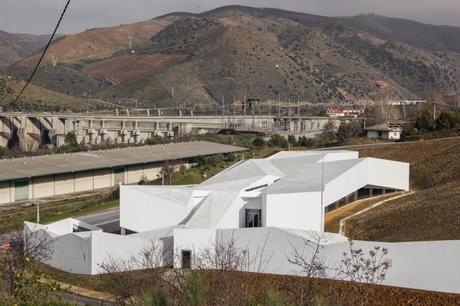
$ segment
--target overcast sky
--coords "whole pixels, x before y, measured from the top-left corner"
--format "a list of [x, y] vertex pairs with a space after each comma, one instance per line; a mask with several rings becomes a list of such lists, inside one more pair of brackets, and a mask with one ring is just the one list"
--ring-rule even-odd
[[[259, 7], [274, 7], [330, 16], [354, 15], [360, 13], [374, 13], [394, 17], [406, 18], [434, 24], [446, 24], [460, 26], [460, 0], [280, 0], [236, 0], [232, 1], [222, 0], [73, 0], [59, 32], [64, 33], [79, 32], [89, 28], [104, 26], [109, 26], [149, 19], [162, 14], [178, 11], [200, 12], [224, 5], [233, 4], [249, 5]], [[50, 33], [66, 0], [0, 0], [0, 29], [5, 31], [40, 34]]]

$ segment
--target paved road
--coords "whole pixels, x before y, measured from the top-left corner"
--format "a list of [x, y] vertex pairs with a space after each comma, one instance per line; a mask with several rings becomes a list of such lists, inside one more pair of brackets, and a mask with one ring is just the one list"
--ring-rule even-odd
[[120, 216], [119, 208], [114, 208], [105, 211], [85, 216], [79, 217], [77, 219], [89, 224], [100, 227], [106, 232], [114, 233], [119, 232], [120, 228], [119, 222]]

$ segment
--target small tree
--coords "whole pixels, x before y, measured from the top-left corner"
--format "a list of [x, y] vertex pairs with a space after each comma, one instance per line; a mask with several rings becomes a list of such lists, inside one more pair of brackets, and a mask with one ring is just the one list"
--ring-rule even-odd
[[434, 129], [434, 125], [435, 123], [433, 119], [433, 115], [427, 110], [423, 110], [419, 116], [417, 118], [414, 126], [417, 130], [422, 131], [430, 131]]
[[292, 252], [288, 257], [288, 262], [300, 268], [300, 273], [301, 275], [309, 278], [305, 285], [301, 294], [302, 303], [309, 302], [314, 298], [316, 289], [312, 278], [324, 278], [327, 276], [329, 268], [326, 264], [324, 258], [322, 258], [320, 253], [327, 239], [323, 234], [315, 233], [311, 239], [305, 239], [303, 245], [300, 247], [296, 247], [292, 244]]
[[324, 127], [321, 136], [320, 135], [322, 145], [326, 145], [332, 143], [333, 143], [336, 141], [336, 137], [334, 124], [332, 120], [329, 120]]
[[64, 139], [66, 145], [73, 147], [78, 147], [78, 143], [76, 133], [72, 131], [72, 132], [67, 133]]
[[298, 146], [298, 142], [295, 136], [293, 135], [289, 135], [288, 138], [288, 143], [293, 147], [294, 147]]
[[[141, 295], [146, 290], [156, 290], [166, 283], [164, 276], [165, 269], [162, 269], [165, 258], [173, 257], [170, 253], [157, 243], [153, 241], [144, 248], [141, 251], [127, 259], [118, 259], [110, 257], [98, 266], [107, 275], [102, 280], [108, 288], [111, 288], [113, 293], [120, 304], [124, 304], [128, 302], [130, 298]], [[128, 271], [136, 271], [136, 273], [131, 273]]]
[[361, 125], [359, 122], [352, 122], [348, 124], [340, 125], [340, 126], [337, 132], [337, 137], [340, 142], [344, 143], [348, 142], [351, 138], [361, 136], [363, 132]]
[[266, 144], [263, 138], [259, 137], [256, 137], [253, 141], [253, 145], [258, 149], [264, 148]]
[[275, 147], [288, 148], [289, 144], [285, 137], [276, 134], [272, 136], [269, 142], [269, 145], [273, 147]]
[[299, 146], [308, 147], [312, 147], [314, 145], [314, 141], [310, 138], [305, 137], [307, 136], [303, 136], [299, 138], [298, 143]]
[[31, 232], [26, 230], [18, 232], [6, 234], [0, 236], [0, 305], [32, 305], [43, 304], [58, 299], [59, 285], [55, 282], [48, 280], [45, 274], [39, 271], [34, 264], [34, 261], [44, 261], [51, 255], [50, 242], [47, 234], [42, 231]]
[[452, 113], [450, 112], [443, 112], [437, 117], [435, 125], [437, 130], [448, 130], [453, 129], [458, 123], [459, 125], [459, 118]]
[[371, 284], [381, 284], [385, 279], [388, 270], [391, 266], [391, 261], [386, 257], [389, 253], [388, 249], [377, 246], [372, 249], [366, 254], [362, 249], [353, 247], [353, 243], [350, 239], [349, 244], [349, 253], [345, 252], [344, 251], [342, 260], [340, 261], [341, 265], [338, 270], [340, 279]]

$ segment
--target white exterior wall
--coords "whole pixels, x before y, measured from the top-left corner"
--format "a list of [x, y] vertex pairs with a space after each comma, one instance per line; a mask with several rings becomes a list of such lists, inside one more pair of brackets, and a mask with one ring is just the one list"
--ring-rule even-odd
[[394, 140], [399, 140], [401, 137], [401, 132], [397, 132], [396, 131], [392, 132], [389, 132], [389, 139]]
[[280, 227], [321, 231], [321, 219], [322, 215], [321, 206], [321, 192], [312, 192], [310, 193], [270, 194], [266, 195], [263, 203], [262, 218], [264, 227]]
[[[54, 176], [48, 176], [44, 177], [37, 177], [32, 180], [33, 184], [32, 183], [33, 190], [32, 195], [33, 193], [33, 198], [35, 199], [54, 196]], [[30, 196], [32, 196], [31, 193]]]
[[141, 180], [144, 175], [144, 167], [143, 165], [139, 165], [137, 166], [130, 166], [126, 168], [127, 175], [126, 184], [133, 184], [137, 183]]
[[409, 190], [410, 172], [410, 165], [407, 163], [398, 162], [372, 158], [368, 158], [363, 162], [367, 163], [367, 169], [369, 184], [395, 189], [402, 190]]
[[94, 180], [94, 189], [100, 189], [105, 188], [112, 187], [112, 170], [110, 169], [105, 169], [101, 170], [96, 170], [93, 172]]
[[1, 182], [0, 185], [0, 204], [8, 203], [11, 202], [11, 201], [10, 196], [11, 198], [10, 192], [11, 194], [10, 187], [10, 182]]
[[91, 253], [91, 241], [86, 238], [82, 238], [73, 234], [67, 234], [53, 239], [51, 247], [55, 250], [51, 256], [46, 262], [49, 265], [58, 269], [71, 273], [88, 275], [92, 274], [91, 265], [92, 258]]
[[88, 171], [86, 172], [81, 172], [75, 173], [74, 180], [75, 178], [75, 192], [79, 192], [92, 190], [93, 188], [93, 175], [92, 171]]
[[192, 208], [185, 205], [181, 205], [174, 202], [156, 197], [139, 189], [133, 188], [133, 186], [121, 186], [120, 193], [120, 227], [131, 230], [131, 231], [140, 232], [174, 226], [183, 221]]
[[55, 195], [60, 195], [73, 193], [75, 192], [75, 188], [74, 183], [75, 183], [74, 178], [74, 174], [65, 174], [63, 175], [56, 175], [54, 180], [55, 184]]
[[[341, 175], [329, 182], [325, 185], [324, 196], [324, 201], [325, 207], [356, 191], [361, 188], [369, 184], [368, 171], [368, 163], [365, 161], [363, 161], [358, 164]], [[328, 164], [325, 163], [324, 166], [327, 171]]]
[[375, 131], [367, 131], [367, 138], [375, 139], [376, 138], [384, 138], [378, 134], [380, 133], [376, 131]]
[[[179, 268], [181, 267], [181, 251], [192, 251], [192, 259], [199, 255], [202, 251], [215, 245], [216, 241], [216, 230], [204, 229], [197, 229], [193, 230], [183, 229], [174, 229], [174, 247], [173, 249], [175, 253], [174, 260], [174, 267]], [[193, 259], [192, 264], [193, 266]]]
[[119, 235], [101, 232], [92, 232], [91, 239], [91, 275], [100, 274], [104, 272], [101, 268], [101, 265], [112, 259], [118, 260], [128, 260], [132, 257], [138, 257], [142, 251], [150, 247], [153, 243], [158, 244], [158, 248], [162, 247], [160, 241], [152, 241], [141, 239], [136, 237]]
[[153, 180], [158, 179], [161, 175], [161, 167], [155, 164], [146, 164], [144, 167], [144, 174], [147, 178], [149, 180]]

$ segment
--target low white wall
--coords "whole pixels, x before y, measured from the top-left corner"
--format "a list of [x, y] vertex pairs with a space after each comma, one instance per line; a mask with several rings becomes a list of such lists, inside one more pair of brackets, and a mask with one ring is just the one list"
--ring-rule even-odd
[[179, 268], [181, 267], [181, 251], [192, 251], [192, 257], [199, 256], [200, 252], [215, 245], [216, 241], [216, 230], [202, 229], [189, 230], [187, 229], [174, 229], [174, 267]]
[[104, 273], [104, 270], [100, 266], [107, 263], [111, 260], [120, 261], [129, 261], [132, 257], [139, 258], [139, 254], [144, 250], [150, 247], [154, 243], [159, 244], [158, 247], [161, 248], [161, 241], [151, 241], [131, 236], [125, 236], [101, 232], [92, 232], [91, 239], [91, 274], [94, 275]]
[[68, 235], [61, 236], [54, 239], [51, 246], [54, 251], [51, 256], [46, 262], [49, 265], [58, 269], [71, 273], [88, 275], [92, 275], [91, 262], [92, 258], [91, 253], [91, 241], [87, 238], [82, 238], [74, 234], [66, 234]]
[[[355, 241], [354, 248], [362, 248], [366, 253], [375, 246], [388, 248], [389, 252], [387, 257], [392, 261], [392, 266], [389, 270], [384, 284], [394, 286], [445, 292], [460, 293], [460, 246], [460, 241], [439, 241], [390, 243]], [[301, 249], [305, 246], [304, 239], [301, 235], [307, 236], [305, 232], [297, 231], [288, 232], [280, 229], [266, 228], [262, 229], [252, 229], [218, 230], [216, 240], [222, 240], [234, 239], [238, 248], [248, 249], [251, 256], [251, 261], [256, 263], [262, 259], [253, 254], [260, 254], [263, 249], [264, 271], [257, 271], [255, 264], [251, 270], [255, 272], [296, 275], [300, 272], [298, 267], [289, 263], [286, 258], [292, 258], [293, 246]], [[334, 235], [329, 238], [330, 242], [321, 249], [320, 256], [325, 259], [328, 267], [337, 267], [344, 251], [349, 253], [349, 244], [344, 237]], [[305, 258], [311, 258], [307, 255], [313, 251], [309, 247], [304, 247]]]

